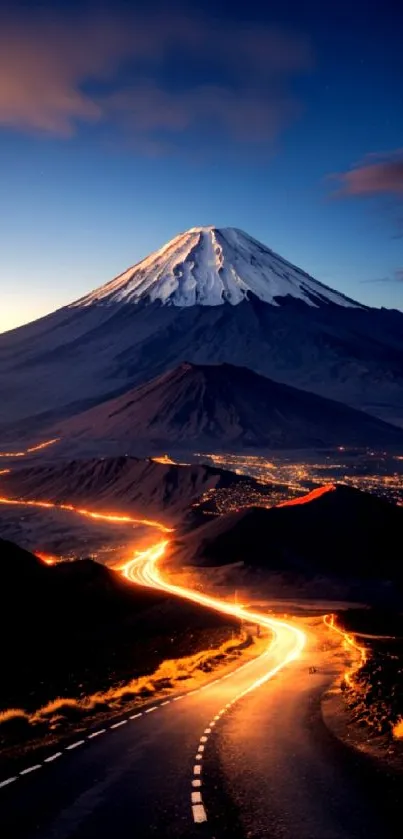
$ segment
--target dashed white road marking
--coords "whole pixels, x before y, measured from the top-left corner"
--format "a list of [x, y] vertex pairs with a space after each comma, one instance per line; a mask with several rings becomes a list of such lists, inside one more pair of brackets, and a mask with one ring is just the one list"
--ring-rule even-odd
[[[8, 786], [21, 776], [26, 775], [40, 768], [46, 763], [50, 764], [63, 755], [63, 751], [67, 751], [71, 751], [84, 744], [87, 740], [91, 740], [103, 734], [108, 730], [120, 727], [130, 720], [134, 720], [146, 714], [150, 713], [164, 706], [211, 687], [222, 680], [238, 673], [240, 669], [244, 669], [254, 663], [254, 660], [219, 678], [215, 679], [202, 686], [189, 691], [185, 694], [165, 700], [152, 707], [129, 716], [127, 719], [111, 725], [108, 729], [104, 728], [87, 734], [84, 739], [75, 742], [64, 748], [64, 750], [56, 753], [44, 759], [43, 764], [37, 764], [21, 771], [18, 775], [11, 777], [0, 782], [0, 788]], [[207, 817], [203, 806], [199, 804], [195, 804], [193, 809], [196, 811], [196, 816], [194, 812], [195, 821], [205, 821]], [[225, 711], [223, 708], [210, 723], [204, 734], [211, 734], [211, 729], [220, 718]], [[201, 761], [204, 745], [199, 746], [198, 754], [195, 755], [195, 761]], [[200, 774], [201, 768], [201, 764], [196, 764], [194, 768], [194, 774]], [[194, 779], [194, 786], [200, 786], [202, 781]], [[206, 742], [207, 738], [203, 737], [200, 742]]]
[[[206, 744], [213, 729], [216, 724], [238, 700], [250, 692], [250, 686], [225, 704], [209, 723], [199, 741], [199, 744], [195, 760], [200, 762], [193, 766], [193, 776], [200, 776], [202, 767], [201, 763]], [[207, 814], [203, 802], [201, 788], [202, 783], [200, 777], [193, 777], [191, 781], [192, 790], [191, 791], [191, 802], [193, 818], [195, 823], [207, 822]], [[214, 681], [218, 682], [229, 677], [234, 673], [230, 673]], [[215, 683], [212, 682], [208, 684], [210, 686]]]
[[37, 770], [40, 769], [42, 764], [37, 764], [23, 770], [18, 774], [21, 775], [25, 775]]
[[[248, 662], [247, 664], [228, 674], [223, 677], [215, 679], [207, 684], [192, 690], [184, 694], [160, 702], [156, 705], [134, 714], [130, 716], [126, 719], [113, 724], [108, 729], [114, 729], [126, 724], [129, 720], [133, 720], [157, 710], [157, 709], [213, 686], [224, 679], [236, 674], [239, 670], [255, 662]], [[49, 764], [63, 755], [62, 750], [44, 759], [43, 764], [37, 764], [23, 770], [17, 775], [4, 780], [0, 782], [0, 788], [6, 787], [18, 779], [19, 776], [26, 775], [41, 768], [45, 763]], [[233, 703], [228, 703], [227, 706], [220, 711], [209, 724], [200, 740], [201, 745], [198, 748], [198, 752], [195, 756], [195, 761], [201, 761], [203, 756], [204, 747], [203, 743], [207, 742], [208, 738], [204, 735], [210, 734], [212, 729], [225, 711]], [[105, 733], [108, 730], [104, 728], [90, 733], [85, 738], [75, 742], [65, 747], [64, 751], [71, 751], [84, 744], [88, 740], [92, 740]], [[206, 812], [200, 800], [192, 804], [193, 815], [195, 822], [201, 822], [207, 820]], [[194, 775], [201, 775], [201, 763], [196, 763], [194, 767]], [[195, 778], [192, 782], [193, 787], [201, 787], [201, 781], [199, 778]]]
[[[194, 759], [197, 761], [202, 761], [205, 745], [208, 741], [208, 735], [212, 733], [212, 729], [222, 717], [232, 706], [246, 695], [269, 679], [282, 669], [282, 664], [275, 667], [263, 678], [254, 682], [244, 690], [239, 693], [231, 700], [226, 703], [214, 717], [208, 725], [200, 739], [198, 749]], [[202, 801], [201, 790], [194, 791], [194, 788], [201, 787], [201, 779], [193, 778], [191, 782], [193, 789], [191, 792], [191, 799], [193, 818], [196, 823], [207, 821], [207, 814]], [[194, 775], [201, 775], [201, 763], [194, 765], [193, 771]], [[234, 674], [230, 673], [215, 681], [220, 681]], [[249, 662], [239, 669], [244, 669], [253, 662]]]
[[203, 804], [193, 804], [192, 806], [193, 816], [195, 823], [202, 823], [207, 821], [207, 817], [205, 809]]
[[17, 776], [13, 776], [1, 782], [0, 783], [0, 788], [3, 787], [7, 786], [17, 780]]
[[102, 730], [98, 730], [88, 735], [88, 739], [92, 739], [101, 735], [104, 733], [106, 733], [106, 729], [100, 729]]

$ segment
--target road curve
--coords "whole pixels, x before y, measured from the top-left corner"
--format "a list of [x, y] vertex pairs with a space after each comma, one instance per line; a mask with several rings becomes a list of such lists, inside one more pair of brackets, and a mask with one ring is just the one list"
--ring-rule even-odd
[[[401, 804], [392, 783], [363, 759], [341, 746], [325, 729], [319, 713], [320, 694], [335, 674], [323, 668], [314, 676], [308, 676], [309, 656], [295, 661], [291, 667], [279, 669], [271, 681], [259, 682], [283, 660], [284, 650], [276, 641], [269, 652], [233, 673], [191, 693], [158, 703], [73, 739], [60, 753], [54, 748], [11, 783], [0, 789], [0, 835], [6, 839], [121, 839], [131, 835], [137, 839], [205, 839], [381, 839], [394, 839], [392, 821]], [[250, 685], [260, 683], [259, 689], [251, 691]]]
[[266, 681], [268, 672], [276, 672], [284, 660], [285, 644], [275, 641], [268, 652], [234, 672], [191, 693], [160, 702], [100, 730], [91, 731], [75, 740], [58, 754], [57, 748], [48, 753], [27, 774], [25, 766], [15, 780], [0, 789], [0, 835], [12, 839], [34, 837], [42, 839], [63, 839], [83, 837], [102, 839], [125, 837], [130, 833], [141, 839], [198, 836], [200, 829], [209, 829], [208, 810], [200, 808], [204, 777], [203, 759], [210, 742], [242, 696], [249, 692], [252, 685]]
[[[328, 730], [321, 715], [321, 696], [336, 675], [325, 656], [321, 659], [316, 650], [290, 668], [282, 670], [271, 684], [250, 694], [230, 712], [206, 751], [204, 762], [204, 794], [212, 836], [222, 839], [397, 839], [401, 819], [402, 779], [337, 740]], [[308, 674], [311, 658], [320, 668], [314, 676]]]
[[201, 593], [197, 591], [170, 583], [162, 574], [158, 566], [159, 561], [164, 555], [169, 544], [168, 540], [163, 540], [144, 551], [135, 553], [134, 557], [122, 566], [121, 571], [125, 577], [133, 583], [153, 588], [196, 603], [203, 606], [253, 624], [259, 625], [270, 630], [274, 637], [278, 658], [275, 665], [267, 667], [264, 673], [249, 686], [246, 692], [253, 690], [272, 678], [279, 670], [300, 656], [305, 645], [306, 639], [305, 633], [293, 623], [282, 621], [240, 605]]
[[59, 751], [55, 749], [0, 783], [0, 835], [10, 839], [122, 839], [130, 834], [139, 839], [189, 839], [200, 836], [218, 839], [371, 839], [394, 837], [390, 820], [394, 816], [391, 798], [384, 800], [385, 787], [383, 780], [367, 762], [342, 748], [325, 730], [319, 714], [319, 696], [335, 674], [328, 672], [308, 676], [304, 654], [305, 634], [296, 626], [170, 583], [162, 577], [157, 564], [167, 546], [161, 541], [147, 551], [135, 555], [122, 569], [126, 577], [134, 582], [158, 588], [271, 629], [275, 639], [266, 653], [238, 670], [195, 691], [150, 706], [101, 728], [87, 732]]

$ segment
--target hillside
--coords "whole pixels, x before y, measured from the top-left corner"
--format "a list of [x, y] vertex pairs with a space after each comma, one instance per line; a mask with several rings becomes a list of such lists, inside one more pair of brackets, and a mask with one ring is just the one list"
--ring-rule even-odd
[[345, 580], [375, 580], [393, 583], [402, 596], [403, 568], [398, 547], [403, 526], [403, 509], [366, 493], [341, 485], [330, 485], [313, 492], [306, 498], [269, 509], [253, 509], [227, 515], [208, 523], [182, 540], [178, 546], [181, 561], [202, 566], [217, 566], [241, 562], [248, 568], [287, 573], [292, 580], [293, 574], [308, 581], [316, 576]]
[[403, 425], [403, 314], [398, 311], [365, 307], [319, 282], [260, 242], [236, 229], [207, 227], [192, 228], [87, 296], [41, 319], [0, 336], [0, 387], [3, 397], [0, 407], [0, 431], [10, 439], [33, 433], [123, 393], [187, 361], [200, 365], [225, 363], [245, 367], [271, 379], [351, 405], [399, 425]]
[[89, 559], [75, 562], [66, 562], [49, 566], [12, 543], [0, 539], [0, 563], [2, 583], [0, 593], [0, 631], [6, 640], [2, 648], [2, 683], [0, 691], [0, 709], [14, 706], [35, 709], [39, 704], [59, 696], [76, 697], [152, 672], [166, 658], [185, 656], [207, 648], [215, 641], [229, 636], [233, 625], [229, 619], [189, 603], [182, 603], [176, 598], [130, 584], [119, 574]]
[[150, 459], [143, 460], [131, 457], [111, 457], [85, 460], [59, 461], [46, 465], [15, 469], [2, 476], [2, 496], [83, 505], [106, 512], [118, 510], [145, 518], [157, 518], [169, 524], [178, 519], [197, 500], [209, 490], [237, 487], [256, 487], [260, 493], [270, 495], [270, 486], [263, 487], [255, 481], [218, 468], [202, 465], [177, 465], [157, 462]]
[[403, 432], [390, 425], [340, 403], [278, 383], [245, 368], [228, 364], [214, 365], [196, 365], [185, 363], [177, 368], [67, 421], [51, 430], [64, 440], [73, 437], [110, 440], [157, 449], [165, 447], [194, 450], [199, 448], [209, 451], [218, 448], [226, 450], [259, 447], [286, 449], [325, 446], [403, 446]]

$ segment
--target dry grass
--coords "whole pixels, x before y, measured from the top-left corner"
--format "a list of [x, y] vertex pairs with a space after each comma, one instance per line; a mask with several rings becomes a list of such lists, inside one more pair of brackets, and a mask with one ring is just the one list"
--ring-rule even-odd
[[226, 641], [218, 647], [178, 659], [165, 660], [151, 675], [137, 678], [125, 683], [79, 698], [55, 698], [29, 715], [24, 709], [12, 708], [0, 713], [0, 740], [8, 740], [8, 729], [12, 724], [15, 728], [22, 725], [33, 729], [45, 725], [47, 730], [54, 730], [71, 723], [78, 722], [85, 718], [98, 712], [118, 711], [127, 702], [152, 696], [157, 692], [173, 690], [184, 683], [189, 688], [206, 680], [206, 674], [222, 663], [228, 665], [242, 655], [251, 658], [259, 653], [267, 643], [267, 639], [239, 639]]
[[3, 725], [11, 721], [22, 720], [30, 720], [29, 716], [24, 710], [15, 708], [11, 708], [4, 711], [0, 712], [0, 725]]
[[0, 725], [1, 739], [11, 744], [25, 741], [30, 738], [32, 729], [31, 721], [29, 716], [23, 709], [11, 708], [0, 713]]
[[395, 739], [403, 739], [403, 719], [402, 717], [398, 719], [393, 728], [393, 735]]

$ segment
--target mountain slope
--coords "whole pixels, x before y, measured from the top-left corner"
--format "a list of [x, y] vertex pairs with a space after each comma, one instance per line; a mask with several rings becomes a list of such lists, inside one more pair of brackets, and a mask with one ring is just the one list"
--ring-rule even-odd
[[256, 508], [229, 514], [206, 524], [183, 539], [179, 545], [179, 555], [185, 563], [191, 561], [197, 565], [223, 565], [241, 561], [247, 566], [266, 570], [301, 574], [308, 579], [315, 575], [341, 578], [391, 580], [396, 583], [402, 597], [403, 569], [398, 551], [385, 549], [385, 533], [391, 545], [399, 542], [403, 524], [403, 509], [357, 489], [341, 485], [327, 485], [300, 499], [268, 509]]
[[[216, 638], [228, 637], [232, 623], [229, 618], [163, 593], [130, 584], [118, 573], [89, 559], [47, 566], [36, 557], [10, 542], [0, 539], [0, 560], [2, 584], [0, 590], [0, 631], [7, 640], [2, 649], [2, 676], [0, 692], [0, 708], [21, 707], [32, 710], [56, 697], [78, 697], [127, 682], [141, 675], [151, 673], [165, 658], [171, 658], [174, 648], [176, 656], [189, 655], [209, 647]], [[21, 733], [26, 737], [35, 736], [26, 721]], [[56, 707], [52, 715], [68, 714], [69, 708]], [[78, 709], [70, 708], [70, 716], [77, 721]], [[0, 748], [4, 734], [4, 725], [0, 725]], [[98, 707], [105, 712], [109, 709], [106, 703]]]
[[[246, 367], [272, 379], [340, 401], [403, 425], [403, 313], [363, 308], [307, 276], [246, 235], [227, 229], [199, 228], [176, 239], [120, 277], [72, 305], [0, 337], [0, 431], [9, 438], [41, 429], [52, 421], [72, 415], [136, 386], [186, 361], [198, 364], [228, 363]], [[213, 235], [219, 244], [213, 248]]]
[[275, 306], [279, 305], [276, 299], [288, 296], [302, 300], [309, 306], [325, 305], [330, 303], [347, 307], [360, 307], [358, 303], [322, 284], [241, 230], [230, 228], [219, 228], [211, 227], [196, 227], [176, 237], [160, 249], [104, 286], [87, 295], [75, 304], [79, 307], [102, 303], [106, 305], [124, 302], [138, 303], [142, 300], [159, 301], [166, 304], [182, 307], [198, 305], [213, 306], [222, 305], [227, 302], [235, 306], [253, 294], [261, 300]]
[[57, 426], [57, 434], [65, 439], [71, 437], [84, 437], [88, 439], [105, 439], [159, 447], [167, 445], [180, 448], [243, 447], [298, 448], [337, 445], [403, 445], [403, 431], [339, 403], [274, 382], [247, 369], [231, 365], [199, 366], [184, 363], [179, 367]]
[[86, 460], [59, 461], [49, 465], [37, 465], [12, 471], [2, 476], [2, 495], [9, 497], [83, 505], [94, 510], [127, 512], [134, 517], [156, 518], [168, 524], [177, 519], [195, 502], [209, 490], [246, 486], [259, 488], [262, 494], [270, 495], [270, 487], [262, 487], [254, 480], [223, 470], [203, 465], [175, 465], [159, 463], [149, 459], [143, 460], [131, 457], [110, 457]]

